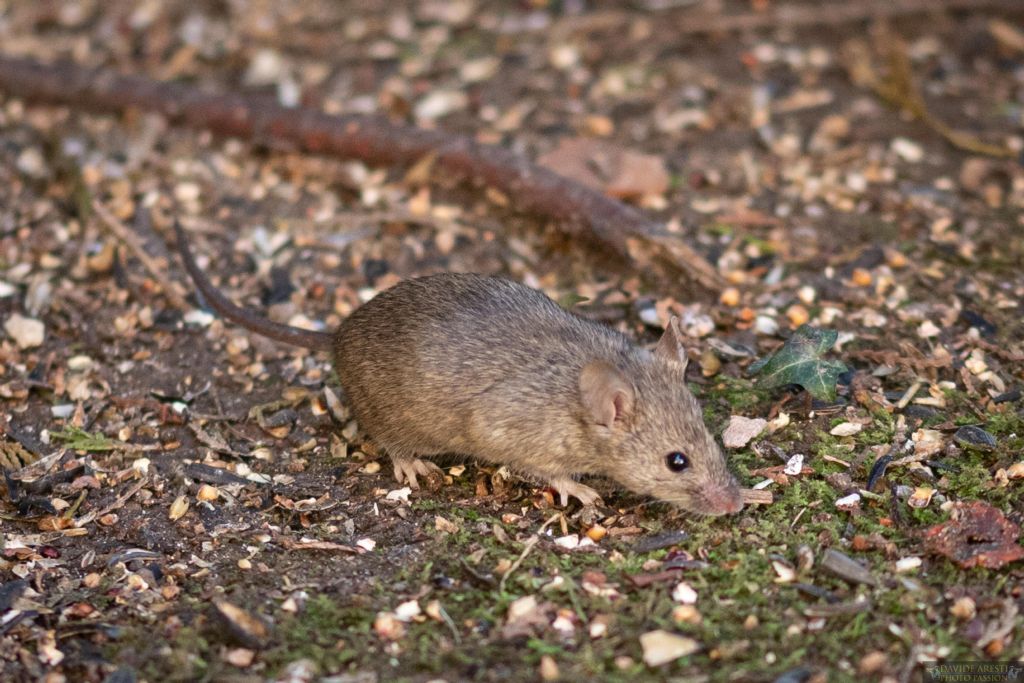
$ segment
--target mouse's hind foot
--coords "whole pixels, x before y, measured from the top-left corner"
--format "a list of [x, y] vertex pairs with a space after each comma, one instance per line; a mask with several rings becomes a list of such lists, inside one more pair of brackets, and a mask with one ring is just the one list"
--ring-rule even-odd
[[602, 502], [600, 495], [597, 491], [587, 486], [580, 483], [569, 477], [549, 479], [548, 484], [557, 491], [562, 507], [567, 506], [570, 497], [575, 497], [586, 507]]
[[422, 476], [428, 479], [428, 481], [443, 480], [443, 473], [440, 467], [431, 462], [416, 458], [404, 456], [392, 456], [391, 457], [393, 463], [395, 479], [401, 484], [405, 483], [414, 490], [421, 488], [416, 477]]

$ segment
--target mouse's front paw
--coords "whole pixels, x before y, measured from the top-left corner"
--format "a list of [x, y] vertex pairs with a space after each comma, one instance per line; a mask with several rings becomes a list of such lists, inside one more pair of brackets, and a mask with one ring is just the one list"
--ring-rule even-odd
[[392, 456], [395, 478], [400, 484], [405, 483], [415, 490], [420, 488], [417, 477], [422, 476], [429, 479], [437, 478], [443, 480], [443, 472], [436, 464], [418, 458], [398, 457]]
[[563, 507], [568, 505], [569, 497], [575, 497], [585, 506], [591, 506], [602, 501], [599, 493], [593, 489], [578, 482], [570, 478], [566, 477], [552, 480], [548, 484], [559, 493], [560, 502]]

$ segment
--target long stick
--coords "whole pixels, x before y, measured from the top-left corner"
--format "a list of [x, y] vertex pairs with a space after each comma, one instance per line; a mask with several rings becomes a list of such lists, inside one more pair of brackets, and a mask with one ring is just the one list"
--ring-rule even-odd
[[724, 287], [724, 280], [702, 256], [636, 209], [527, 160], [507, 150], [448, 133], [393, 124], [382, 118], [361, 115], [333, 116], [308, 107], [287, 108], [273, 101], [234, 94], [214, 94], [185, 84], [159, 82], [146, 78], [84, 68], [69, 62], [46, 65], [27, 59], [0, 56], [0, 89], [29, 100], [119, 113], [133, 108], [160, 113], [170, 121], [244, 139], [283, 143], [302, 150], [384, 166], [411, 166], [428, 155], [434, 155], [434, 168], [442, 173], [498, 189], [517, 210], [554, 220], [569, 236], [594, 242], [600, 247], [639, 266], [650, 268], [661, 278], [676, 285], [680, 279], [692, 281], [714, 292]]

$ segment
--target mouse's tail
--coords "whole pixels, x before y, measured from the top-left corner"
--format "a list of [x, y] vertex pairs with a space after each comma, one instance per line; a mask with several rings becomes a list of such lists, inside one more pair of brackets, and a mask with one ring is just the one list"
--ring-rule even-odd
[[197, 265], [192, 255], [185, 231], [177, 220], [174, 223], [178, 249], [186, 270], [209, 307], [220, 316], [253, 332], [272, 339], [293, 345], [316, 350], [331, 350], [333, 337], [330, 333], [307, 330], [270, 321], [254, 311], [238, 306], [216, 288]]

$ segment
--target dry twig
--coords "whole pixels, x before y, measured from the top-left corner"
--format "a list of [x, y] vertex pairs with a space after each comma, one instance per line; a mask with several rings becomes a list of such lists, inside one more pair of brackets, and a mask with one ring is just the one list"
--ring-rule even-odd
[[634, 208], [525, 159], [508, 150], [441, 131], [419, 129], [395, 124], [382, 118], [360, 115], [333, 116], [308, 107], [287, 108], [272, 100], [232, 94], [212, 94], [181, 83], [164, 83], [137, 76], [122, 76], [103, 70], [88, 69], [68, 62], [46, 65], [27, 59], [0, 56], [0, 89], [29, 100], [114, 112], [136, 109], [158, 112], [171, 121], [220, 134], [264, 142], [272, 142], [310, 152], [363, 161], [375, 165], [409, 167], [432, 155], [437, 172], [495, 189], [507, 198], [514, 209], [552, 220], [569, 236], [591, 242], [618, 257], [628, 259], [674, 285], [686, 279], [713, 291], [724, 288], [724, 280], [701, 255]]
[[137, 235], [117, 218], [98, 201], [94, 200], [91, 207], [103, 224], [116, 238], [130, 249], [160, 286], [165, 295], [172, 305], [180, 310], [186, 311], [191, 308], [166, 275], [166, 268], [162, 268], [146, 251]]

